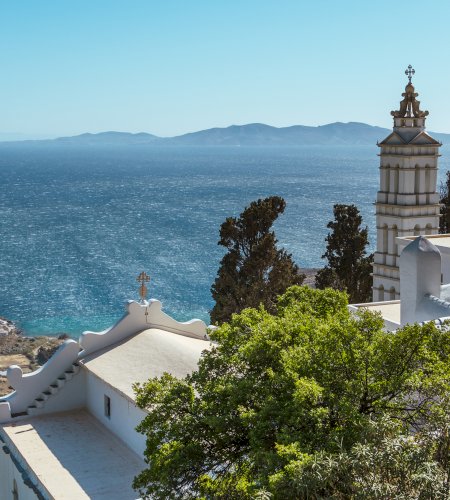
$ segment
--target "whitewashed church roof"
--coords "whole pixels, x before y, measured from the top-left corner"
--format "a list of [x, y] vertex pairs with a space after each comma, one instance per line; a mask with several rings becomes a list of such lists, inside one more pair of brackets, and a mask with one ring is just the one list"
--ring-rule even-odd
[[211, 347], [211, 343], [207, 340], [189, 337], [155, 328], [151, 328], [108, 347], [89, 355], [81, 363], [91, 372], [106, 383], [134, 401], [133, 382], [144, 382], [150, 378], [158, 377], [167, 372], [179, 378], [183, 377], [195, 370], [202, 351]]
[[396, 325], [400, 324], [400, 300], [393, 300], [391, 301], [385, 301], [368, 303], [360, 304], [355, 304], [350, 306], [350, 310], [356, 310], [360, 308], [368, 309], [372, 312], [380, 312], [384, 320], [388, 322]]

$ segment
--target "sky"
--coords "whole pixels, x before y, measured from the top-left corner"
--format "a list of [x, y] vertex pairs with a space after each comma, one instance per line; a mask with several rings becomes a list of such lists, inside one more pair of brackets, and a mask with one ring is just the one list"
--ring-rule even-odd
[[314, 126], [339, 121], [357, 121], [385, 127], [392, 127], [390, 111], [397, 108], [407, 80], [404, 71], [409, 63], [417, 70], [413, 80], [423, 107], [431, 112], [426, 126], [432, 131], [450, 133], [450, 100], [448, 94], [450, 67], [447, 60], [450, 43], [450, 2], [446, 0], [422, 1], [276, 0], [0, 0], [0, 134], [27, 138], [48, 137], [114, 130], [170, 136], [208, 128], [259, 122], [279, 127], [301, 124]]

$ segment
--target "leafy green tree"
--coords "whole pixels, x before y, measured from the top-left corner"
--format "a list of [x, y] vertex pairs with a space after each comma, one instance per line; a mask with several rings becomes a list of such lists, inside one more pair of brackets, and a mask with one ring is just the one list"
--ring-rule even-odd
[[255, 201], [245, 208], [238, 218], [230, 217], [221, 225], [219, 244], [227, 249], [227, 253], [222, 258], [216, 279], [211, 289], [212, 297], [216, 301], [211, 313], [211, 322], [216, 323], [221, 323], [230, 319], [233, 313], [237, 313], [248, 307], [258, 307], [261, 303], [270, 311], [274, 310], [276, 297], [285, 291], [289, 286], [302, 283], [305, 277], [300, 272], [298, 267], [293, 261], [291, 256], [283, 249], [277, 249], [277, 240], [274, 233], [271, 229], [274, 222], [284, 211], [286, 204], [283, 198], [277, 196], [273, 196], [268, 198]]
[[356, 205], [335, 204], [333, 208], [334, 216], [334, 221], [330, 221], [327, 226], [331, 231], [326, 238], [327, 245], [325, 254], [321, 257], [327, 259], [328, 264], [316, 274], [315, 284], [317, 288], [322, 289], [328, 287], [347, 292], [351, 303], [362, 303], [371, 299], [372, 281], [371, 277], [373, 254], [366, 256], [366, 248], [368, 244], [368, 228], [361, 228], [362, 218]]
[[392, 499], [437, 499], [448, 500], [448, 474], [444, 466], [435, 459], [438, 440], [445, 443], [445, 439], [436, 439], [436, 436], [418, 434], [414, 436], [397, 435], [392, 421], [387, 420], [383, 422], [368, 421], [368, 430], [378, 436], [371, 442], [357, 443], [349, 451], [342, 449], [337, 453], [318, 453], [307, 463], [302, 462], [290, 464], [285, 473], [277, 477], [277, 496], [281, 498], [311, 498]]
[[445, 183], [441, 181], [440, 190], [440, 201], [441, 205], [440, 212], [441, 215], [439, 223], [439, 233], [443, 234], [450, 233], [450, 171], [447, 171]]
[[364, 309], [354, 316], [347, 310], [347, 294], [331, 289], [319, 290], [294, 285], [279, 299], [275, 315], [262, 308], [245, 310], [211, 333], [214, 342], [210, 350], [203, 353], [196, 371], [182, 380], [167, 374], [135, 386], [137, 405], [149, 413], [137, 428], [147, 438], [146, 459], [149, 466], [135, 478], [133, 486], [144, 498], [211, 499], [251, 499], [386, 498], [447, 498], [449, 479], [449, 454], [450, 333], [431, 324], [405, 326], [394, 334], [384, 331], [381, 317]]

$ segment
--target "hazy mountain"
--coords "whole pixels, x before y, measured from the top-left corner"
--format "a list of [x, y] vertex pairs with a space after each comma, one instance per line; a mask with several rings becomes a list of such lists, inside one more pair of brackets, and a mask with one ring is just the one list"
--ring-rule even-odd
[[[356, 122], [343, 123], [337, 122], [315, 127], [299, 125], [279, 128], [263, 124], [234, 125], [224, 128], [213, 128], [169, 138], [164, 138], [146, 133], [106, 132], [94, 134], [88, 133], [70, 137], [63, 137], [51, 140], [19, 141], [1, 143], [11, 145], [50, 145], [61, 146], [68, 145], [77, 146], [149, 145], [194, 146], [261, 146], [265, 145], [280, 146], [311, 145], [374, 145], [377, 141], [385, 138], [392, 130]], [[429, 132], [437, 139], [444, 143], [450, 143], [450, 134], [445, 134]]]
[[389, 130], [360, 123], [334, 123], [322, 126], [314, 127], [298, 125], [289, 127], [278, 128], [262, 124], [251, 124], [239, 126], [234, 125], [226, 128], [215, 128], [183, 135], [169, 139], [168, 142], [179, 145], [286, 145], [364, 144], [372, 144], [378, 140], [384, 138]]
[[134, 133], [107, 131], [95, 134], [87, 133], [75, 136], [67, 137], [62, 137], [55, 139], [52, 141], [38, 141], [41, 142], [54, 143], [58, 144], [83, 145], [123, 145], [146, 144], [150, 144], [161, 139], [154, 135], [146, 133]]
[[22, 141], [31, 140], [49, 140], [58, 136], [55, 134], [30, 134], [14, 132], [0, 132], [0, 142]]

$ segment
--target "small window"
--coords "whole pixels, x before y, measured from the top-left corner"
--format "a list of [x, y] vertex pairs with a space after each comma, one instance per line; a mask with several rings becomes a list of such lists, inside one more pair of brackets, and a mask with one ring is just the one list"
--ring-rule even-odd
[[110, 418], [111, 414], [111, 398], [106, 395], [104, 395], [104, 413], [107, 418]]
[[13, 482], [13, 486], [12, 495], [13, 500], [19, 500], [18, 490], [16, 481], [14, 478]]

